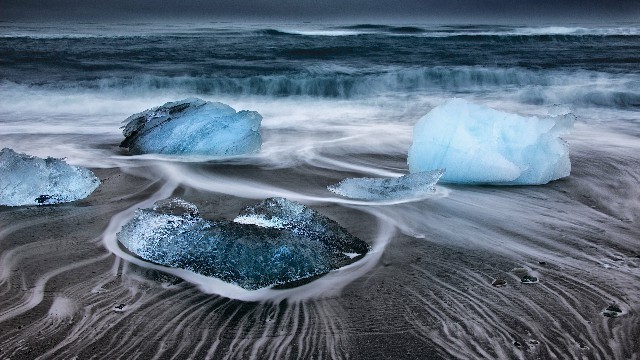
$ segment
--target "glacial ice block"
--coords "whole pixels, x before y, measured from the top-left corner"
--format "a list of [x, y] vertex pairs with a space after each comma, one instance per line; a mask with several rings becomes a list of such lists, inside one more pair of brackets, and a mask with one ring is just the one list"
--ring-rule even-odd
[[403, 199], [421, 196], [435, 191], [435, 185], [443, 174], [444, 170], [438, 169], [430, 171], [412, 173], [396, 178], [348, 178], [336, 184], [328, 186], [328, 190], [343, 196], [356, 199], [373, 200], [384, 200]]
[[200, 216], [196, 206], [181, 199], [173, 198], [157, 202], [153, 208], [137, 210], [132, 220], [125, 224], [117, 235], [118, 241], [132, 253], [147, 261], [171, 267], [185, 269], [207, 276], [214, 277], [250, 290], [284, 284], [326, 273], [355, 261], [350, 254], [365, 254], [369, 248], [366, 243], [350, 234], [338, 224], [303, 205], [284, 199], [267, 199], [256, 206], [245, 209], [235, 221], [220, 220], [216, 221], [206, 220]]
[[0, 151], [0, 205], [16, 206], [25, 205], [43, 205], [69, 202], [85, 198], [91, 194], [100, 184], [100, 180], [88, 169], [69, 165], [63, 160], [49, 157], [44, 159], [16, 152], [9, 148], [5, 148]]
[[135, 114], [124, 120], [123, 133], [125, 138], [119, 146], [127, 148], [131, 154], [143, 154], [147, 153], [164, 154], [199, 155], [228, 156], [254, 153], [260, 151], [261, 143], [260, 125], [262, 118], [256, 111], [236, 111], [228, 105], [217, 102], [210, 102], [195, 98], [189, 98], [181, 101], [172, 102]]
[[413, 173], [442, 168], [446, 170], [440, 181], [449, 183], [510, 185], [543, 184], [569, 175], [571, 167], [567, 144], [560, 136], [567, 134], [576, 119], [572, 114], [549, 117], [525, 117], [500, 111], [466, 101], [462, 99], [454, 98], [433, 109], [418, 121], [414, 128], [413, 141], [408, 154], [409, 171]]

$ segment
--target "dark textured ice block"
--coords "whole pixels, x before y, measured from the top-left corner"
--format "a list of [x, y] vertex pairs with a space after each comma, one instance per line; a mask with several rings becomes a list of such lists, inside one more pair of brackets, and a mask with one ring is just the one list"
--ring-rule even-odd
[[335, 222], [303, 205], [281, 198], [268, 199], [254, 207], [246, 208], [235, 221], [212, 221], [201, 218], [195, 206], [183, 200], [174, 198], [157, 202], [153, 209], [140, 209], [136, 211], [134, 218], [124, 225], [116, 237], [129, 251], [145, 260], [170, 267], [186, 269], [207, 276], [211, 276], [247, 289], [255, 289], [280, 285], [320, 275], [349, 264], [368, 251], [369, 247], [366, 243], [350, 234]]

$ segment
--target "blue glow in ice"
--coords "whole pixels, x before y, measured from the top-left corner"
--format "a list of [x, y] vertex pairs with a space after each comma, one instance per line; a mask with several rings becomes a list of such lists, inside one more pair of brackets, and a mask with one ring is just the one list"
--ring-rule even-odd
[[409, 174], [396, 178], [352, 178], [346, 179], [334, 185], [328, 186], [328, 190], [343, 196], [356, 199], [371, 200], [384, 200], [405, 199], [423, 196], [435, 192], [435, 185], [443, 174], [444, 170], [439, 169], [435, 170]]
[[63, 159], [48, 158], [44, 159], [15, 152], [11, 149], [5, 148], [0, 151], [0, 205], [16, 206], [25, 205], [43, 205], [69, 202], [85, 198], [91, 194], [100, 184], [100, 180], [88, 169], [68, 165]]
[[471, 103], [462, 99], [454, 98], [435, 108], [417, 122], [414, 128], [413, 141], [408, 153], [408, 164], [411, 172], [418, 172], [441, 168], [447, 169], [440, 181], [449, 183], [510, 185], [527, 184], [543, 184], [569, 175], [571, 168], [567, 143], [560, 136], [568, 133], [575, 120], [574, 116], [570, 114], [551, 117], [525, 117], [500, 111], [481, 105]]
[[208, 102], [194, 97], [183, 100], [169, 103], [132, 115], [124, 121], [123, 133], [125, 138], [119, 146], [128, 148], [131, 154], [143, 154], [147, 153], [226, 156], [248, 154], [258, 152], [261, 146], [260, 126], [262, 118], [256, 111], [236, 111], [228, 105], [217, 102]]
[[132, 220], [125, 224], [117, 235], [118, 240], [130, 251], [145, 260], [170, 267], [186, 269], [207, 276], [215, 277], [249, 290], [285, 284], [323, 274], [346, 265], [354, 261], [351, 254], [365, 254], [369, 248], [367, 244], [350, 234], [335, 222], [300, 204], [281, 198], [268, 199], [257, 205], [243, 210], [235, 221], [212, 221], [201, 218], [195, 205], [180, 199], [172, 198], [157, 202], [153, 209], [139, 209]]

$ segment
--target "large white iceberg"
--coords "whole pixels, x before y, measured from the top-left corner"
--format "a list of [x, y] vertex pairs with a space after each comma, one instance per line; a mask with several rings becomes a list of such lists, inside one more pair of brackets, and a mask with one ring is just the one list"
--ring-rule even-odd
[[526, 117], [503, 112], [458, 98], [454, 98], [433, 109], [418, 121], [414, 128], [413, 141], [408, 154], [408, 162], [410, 173], [442, 168], [447, 170], [440, 181], [450, 183], [473, 184], [522, 185], [529, 184], [543, 184], [569, 175], [571, 168], [567, 143], [559, 137], [568, 133], [576, 118], [571, 114], [561, 115], [553, 117]]
[[217, 102], [209, 102], [195, 98], [189, 98], [181, 101], [172, 102], [135, 114], [124, 120], [123, 133], [125, 138], [119, 146], [127, 148], [131, 154], [153, 153], [158, 154], [178, 154], [223, 156], [238, 155], [254, 153], [260, 150], [261, 142], [260, 126], [262, 118], [256, 111], [237, 111], [225, 104]]
[[343, 196], [356, 199], [373, 200], [386, 200], [405, 199], [422, 196], [435, 192], [435, 185], [443, 174], [444, 170], [438, 169], [436, 170], [408, 174], [397, 178], [348, 178], [336, 184], [328, 186], [328, 190]]
[[100, 184], [99, 180], [89, 169], [68, 165], [63, 159], [48, 158], [44, 159], [16, 152], [9, 148], [5, 148], [0, 151], [0, 205], [16, 206], [25, 205], [43, 205], [69, 202], [85, 198], [93, 192]]
[[364, 255], [370, 248], [367, 244], [349, 233], [334, 221], [301, 204], [281, 198], [270, 198], [252, 207], [244, 209], [234, 221], [219, 220], [215, 221], [207, 220], [201, 217], [196, 206], [181, 199], [173, 198], [157, 202], [152, 209], [139, 209], [128, 223], [124, 225], [117, 235], [118, 241], [131, 252], [145, 260], [170, 267], [186, 269], [207, 276], [214, 277], [250, 290], [305, 281], [356, 261], [360, 258], [352, 254]]

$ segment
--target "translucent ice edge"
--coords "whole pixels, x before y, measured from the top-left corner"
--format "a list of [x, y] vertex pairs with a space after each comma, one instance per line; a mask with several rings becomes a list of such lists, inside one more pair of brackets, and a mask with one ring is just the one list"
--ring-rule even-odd
[[86, 198], [99, 186], [100, 181], [89, 169], [68, 165], [63, 159], [49, 158], [44, 159], [16, 152], [9, 148], [5, 148], [0, 151], [0, 205], [16, 206], [27, 205], [44, 205], [64, 203]]
[[435, 185], [445, 172], [443, 169], [408, 174], [397, 178], [348, 178], [336, 184], [328, 186], [328, 190], [343, 196], [356, 199], [373, 200], [403, 199], [418, 198], [435, 192]]

